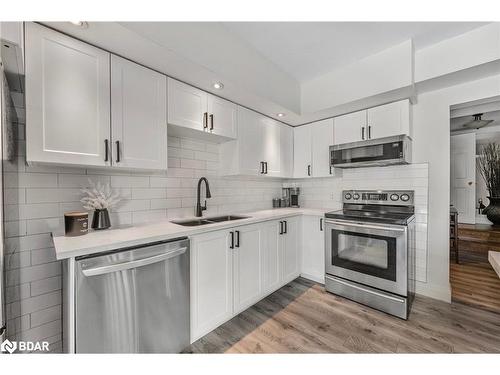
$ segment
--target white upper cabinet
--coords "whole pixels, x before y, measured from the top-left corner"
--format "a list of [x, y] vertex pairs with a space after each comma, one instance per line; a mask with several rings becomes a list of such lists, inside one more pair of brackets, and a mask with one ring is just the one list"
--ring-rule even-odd
[[311, 176], [312, 168], [312, 153], [311, 134], [312, 124], [300, 126], [294, 128], [294, 153], [293, 151], [294, 159], [294, 170], [293, 177], [298, 178], [303, 178]]
[[410, 108], [409, 99], [400, 101], [341, 116], [334, 118], [334, 134], [335, 144], [340, 144], [386, 137], [405, 134], [404, 135], [412, 136]]
[[354, 142], [362, 140], [367, 139], [366, 134], [366, 110], [356, 112], [334, 118], [334, 134], [335, 144], [341, 144]]
[[266, 176], [281, 177], [281, 163], [280, 159], [281, 155], [281, 137], [280, 133], [281, 127], [279, 122], [261, 115], [260, 114], [258, 123], [260, 128], [260, 133], [261, 141], [263, 144], [263, 150], [262, 159], [264, 163], [264, 173]]
[[167, 169], [167, 102], [166, 93], [167, 87], [166, 76], [119, 57], [111, 56], [111, 74], [112, 134], [113, 138], [112, 151], [113, 164], [118, 167], [153, 169]]
[[[285, 147], [289, 152], [290, 149], [290, 139], [285, 136], [282, 138], [281, 133], [283, 124], [248, 109], [238, 106], [238, 140], [222, 143], [221, 148], [221, 175], [247, 175], [254, 176], [258, 175], [276, 177], [287, 177], [281, 169], [283, 164], [281, 160], [282, 155], [281, 146], [282, 139], [289, 142]], [[291, 156], [284, 151], [284, 163], [289, 163]], [[287, 168], [291, 168], [288, 164]]]
[[168, 80], [168, 124], [175, 126], [174, 131], [175, 134], [215, 140], [218, 141], [225, 141], [236, 138], [237, 134], [237, 105], [233, 103], [186, 84], [170, 78]]
[[207, 93], [196, 88], [170, 78], [168, 78], [168, 123], [182, 127], [202, 131], [206, 130], [208, 126]]
[[395, 135], [405, 134], [411, 136], [410, 131], [410, 107], [408, 99], [373, 108], [367, 110], [367, 134], [369, 139], [373, 139], [387, 137]]
[[104, 51], [34, 23], [26, 23], [26, 116], [27, 162], [42, 162], [88, 166], [103, 166], [110, 165], [110, 156], [106, 151], [105, 143], [110, 141], [110, 54]]
[[294, 173], [293, 177], [297, 178], [316, 177], [325, 177], [334, 175], [336, 171], [330, 167], [329, 147], [334, 144], [334, 139], [333, 118], [324, 120], [294, 128]]
[[213, 134], [235, 139], [237, 136], [237, 105], [221, 98], [208, 94], [208, 131]]
[[294, 146], [293, 127], [283, 124], [279, 124], [280, 130], [280, 160], [281, 168], [280, 172], [281, 177], [290, 178], [293, 176], [293, 168], [294, 162], [293, 158], [294, 152]]
[[334, 171], [330, 166], [330, 154], [329, 150], [330, 146], [334, 144], [334, 126], [333, 119], [326, 119], [312, 124], [311, 134], [312, 154], [312, 177], [325, 177], [333, 175]]

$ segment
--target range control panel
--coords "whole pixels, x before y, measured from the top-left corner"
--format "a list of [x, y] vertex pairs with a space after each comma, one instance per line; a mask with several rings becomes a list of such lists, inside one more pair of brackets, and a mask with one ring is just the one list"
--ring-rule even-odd
[[396, 190], [392, 191], [380, 190], [346, 190], [342, 192], [343, 196], [343, 203], [375, 204], [388, 205], [397, 205], [412, 206], [414, 203], [414, 191], [410, 190]]

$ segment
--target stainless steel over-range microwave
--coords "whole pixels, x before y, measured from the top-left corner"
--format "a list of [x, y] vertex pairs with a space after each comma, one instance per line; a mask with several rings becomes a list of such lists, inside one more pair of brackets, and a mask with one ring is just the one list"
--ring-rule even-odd
[[411, 163], [411, 139], [405, 135], [398, 135], [389, 137], [343, 144], [330, 146], [330, 166], [338, 168], [349, 168], [403, 164], [407, 164]]

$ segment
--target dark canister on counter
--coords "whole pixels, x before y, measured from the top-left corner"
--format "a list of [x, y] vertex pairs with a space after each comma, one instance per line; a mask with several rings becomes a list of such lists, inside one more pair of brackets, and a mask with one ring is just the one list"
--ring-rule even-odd
[[88, 212], [69, 212], [64, 214], [65, 224], [65, 236], [77, 236], [84, 235], [88, 233]]

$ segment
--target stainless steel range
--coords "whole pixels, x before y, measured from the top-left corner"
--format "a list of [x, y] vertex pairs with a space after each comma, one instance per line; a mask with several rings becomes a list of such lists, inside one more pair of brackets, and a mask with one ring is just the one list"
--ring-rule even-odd
[[343, 209], [325, 214], [325, 286], [326, 290], [404, 319], [408, 317], [414, 293], [415, 246], [414, 195], [413, 191], [353, 191], [343, 191]]

